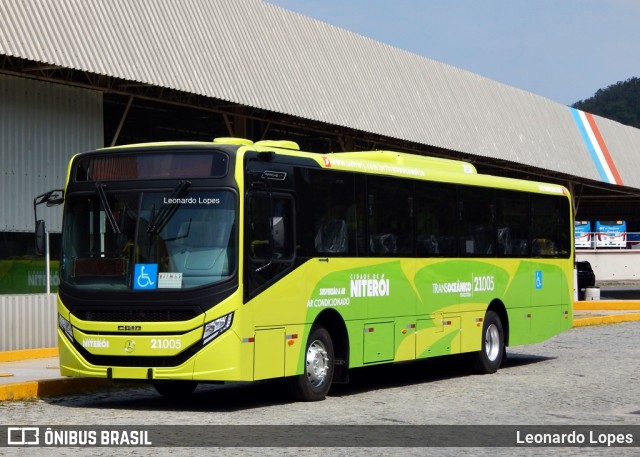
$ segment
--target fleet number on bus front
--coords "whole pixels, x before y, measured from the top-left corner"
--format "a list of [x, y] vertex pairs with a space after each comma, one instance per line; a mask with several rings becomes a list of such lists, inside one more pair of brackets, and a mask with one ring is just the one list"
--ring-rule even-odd
[[474, 282], [474, 292], [494, 291], [494, 276], [478, 276], [473, 278]]
[[180, 349], [182, 345], [182, 341], [179, 339], [161, 339], [151, 338], [151, 349]]

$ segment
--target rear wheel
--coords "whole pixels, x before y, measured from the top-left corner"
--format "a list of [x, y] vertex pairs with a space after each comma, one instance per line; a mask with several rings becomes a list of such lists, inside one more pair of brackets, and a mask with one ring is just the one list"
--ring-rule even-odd
[[487, 311], [484, 320], [483, 326], [481, 350], [472, 354], [471, 363], [474, 371], [481, 374], [486, 374], [495, 373], [498, 369], [502, 361], [505, 349], [504, 342], [504, 333], [502, 323], [498, 314], [493, 311]]
[[177, 399], [190, 396], [196, 388], [198, 384], [196, 381], [180, 381], [169, 380], [165, 381], [157, 381], [153, 384], [156, 391], [166, 398]]
[[329, 333], [325, 328], [318, 326], [313, 326], [308, 338], [305, 353], [305, 369], [304, 373], [291, 379], [291, 384], [292, 392], [295, 398], [302, 401], [316, 401], [323, 400], [326, 396], [332, 383], [334, 372], [334, 354], [332, 341]]

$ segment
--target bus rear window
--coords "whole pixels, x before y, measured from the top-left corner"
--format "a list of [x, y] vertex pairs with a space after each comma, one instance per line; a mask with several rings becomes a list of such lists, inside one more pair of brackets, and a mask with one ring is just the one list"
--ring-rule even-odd
[[226, 154], [219, 152], [184, 152], [177, 151], [161, 153], [120, 154], [109, 153], [109, 155], [81, 158], [76, 165], [75, 176], [76, 182], [97, 181], [128, 180], [140, 179], [191, 178], [224, 177], [227, 173], [229, 159]]

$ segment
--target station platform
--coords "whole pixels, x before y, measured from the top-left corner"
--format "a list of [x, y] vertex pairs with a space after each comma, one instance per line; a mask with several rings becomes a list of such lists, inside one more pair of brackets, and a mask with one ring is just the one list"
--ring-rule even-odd
[[[54, 396], [76, 394], [99, 389], [106, 389], [113, 386], [113, 381], [107, 379], [89, 378], [68, 378], [60, 375], [57, 348], [44, 348], [19, 351], [0, 352], [0, 401], [22, 401]], [[603, 325], [631, 321], [640, 321], [640, 301], [630, 300], [603, 300], [601, 301], [582, 301], [574, 303], [574, 327], [582, 327], [594, 325]]]

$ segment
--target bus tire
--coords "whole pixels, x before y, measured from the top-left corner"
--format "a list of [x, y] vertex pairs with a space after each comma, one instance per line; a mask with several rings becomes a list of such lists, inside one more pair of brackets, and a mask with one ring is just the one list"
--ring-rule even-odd
[[503, 358], [505, 349], [504, 334], [502, 323], [498, 314], [493, 311], [487, 311], [483, 322], [481, 350], [471, 354], [471, 365], [474, 372], [481, 374], [489, 374], [494, 373], [498, 370]]
[[194, 391], [198, 384], [196, 381], [185, 381], [164, 380], [160, 381], [155, 381], [153, 385], [157, 392], [163, 396], [172, 399], [179, 399], [190, 396]]
[[324, 327], [318, 326], [313, 326], [308, 338], [305, 350], [305, 368], [303, 374], [291, 378], [291, 391], [295, 399], [302, 401], [317, 401], [324, 400], [331, 386], [335, 369], [333, 344], [330, 334]]

